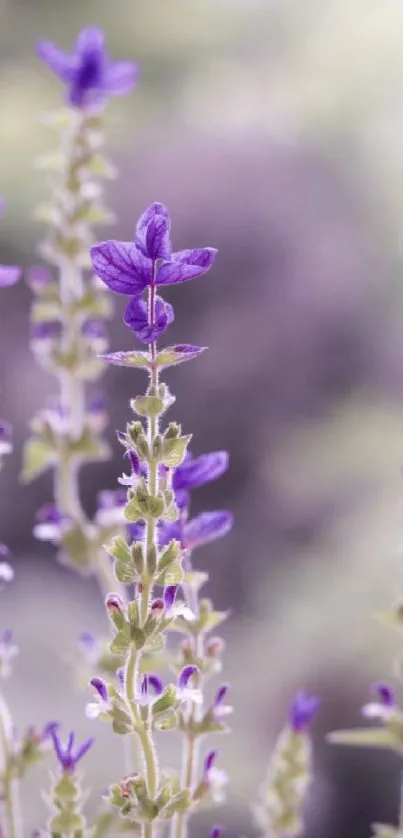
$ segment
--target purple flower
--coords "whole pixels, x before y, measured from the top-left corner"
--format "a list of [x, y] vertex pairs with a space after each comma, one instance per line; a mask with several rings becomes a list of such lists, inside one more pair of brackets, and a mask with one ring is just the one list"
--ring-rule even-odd
[[90, 340], [101, 341], [103, 345], [107, 339], [107, 333], [106, 326], [104, 320], [97, 318], [88, 318], [84, 323], [82, 327], [82, 332], [83, 336]]
[[207, 754], [204, 760], [204, 766], [203, 777], [204, 781], [209, 787], [209, 791], [214, 801], [218, 803], [222, 802], [224, 797], [223, 793], [223, 789], [228, 782], [228, 776], [226, 772], [217, 768], [215, 764], [217, 756], [217, 751], [213, 750]]
[[362, 708], [362, 713], [364, 717], [371, 719], [378, 719], [384, 722], [388, 720], [396, 711], [398, 709], [394, 693], [389, 684], [383, 683], [379, 683], [372, 685], [371, 692], [376, 696], [378, 700], [367, 703]]
[[189, 490], [199, 487], [215, 480], [221, 476], [228, 468], [228, 453], [224, 451], [215, 451], [195, 458], [189, 451], [184, 460], [176, 469], [173, 476], [172, 485], [175, 492], [176, 503], [181, 511], [188, 506], [190, 501]]
[[99, 658], [100, 650], [100, 643], [92, 633], [88, 631], [84, 631], [79, 635], [78, 642], [80, 651], [89, 664], [96, 664]]
[[97, 507], [96, 520], [99, 525], [107, 527], [125, 523], [124, 512], [124, 508], [127, 502], [126, 492], [120, 488], [116, 490], [104, 490], [98, 493], [97, 500]]
[[211, 713], [214, 720], [219, 720], [224, 717], [231, 714], [233, 710], [232, 706], [224, 704], [227, 695], [229, 690], [229, 685], [222, 685], [218, 690], [214, 699], [211, 709]]
[[71, 524], [71, 518], [61, 513], [57, 506], [51, 504], [47, 504], [38, 510], [35, 519], [35, 525], [33, 531], [34, 535], [38, 540], [49, 541], [56, 543], [60, 543], [64, 530]]
[[37, 49], [38, 55], [47, 65], [67, 86], [67, 99], [72, 106], [83, 109], [104, 104], [107, 97], [125, 94], [132, 88], [139, 75], [139, 66], [130, 62], [120, 62], [112, 63], [109, 58], [105, 43], [104, 33], [96, 27], [89, 27], [82, 30], [77, 37], [74, 54], [67, 54], [54, 44], [46, 41], [39, 42]]
[[26, 280], [27, 284], [33, 293], [35, 293], [39, 296], [44, 294], [50, 285], [52, 285], [54, 281], [50, 271], [45, 266], [39, 265], [35, 265], [28, 269], [26, 276]]
[[221, 510], [210, 512], [205, 512], [188, 521], [182, 523], [180, 519], [173, 522], [159, 524], [159, 540], [160, 546], [166, 546], [173, 538], [178, 540], [182, 543], [183, 548], [190, 551], [204, 544], [224, 536], [232, 529], [233, 519], [231, 512]]
[[11, 424], [3, 420], [0, 420], [0, 457], [4, 455], [9, 454], [12, 450], [12, 428]]
[[87, 718], [92, 719], [98, 718], [100, 716], [109, 712], [112, 707], [109, 697], [107, 685], [103, 680], [97, 677], [93, 677], [90, 682], [91, 686], [93, 686], [97, 693], [96, 700], [95, 702], [91, 702], [86, 705], [85, 711]]
[[194, 688], [189, 685], [194, 675], [198, 674], [199, 670], [197, 666], [189, 664], [182, 669], [179, 675], [177, 683], [177, 695], [183, 702], [191, 701], [197, 704], [202, 704], [203, 698], [200, 688]]
[[137, 296], [149, 286], [154, 285], [159, 286], [179, 283], [204, 274], [213, 264], [217, 251], [211, 248], [193, 249], [172, 253], [169, 233], [170, 225], [168, 212], [164, 204], [154, 203], [143, 213], [137, 225], [134, 242], [105, 241], [91, 248], [91, 257], [94, 271], [112, 291], [133, 297]]
[[75, 748], [75, 736], [73, 732], [71, 732], [66, 745], [62, 745], [57, 730], [53, 727], [50, 732], [52, 738], [56, 756], [64, 773], [73, 774], [77, 764], [87, 752], [94, 742], [93, 738], [85, 740], [83, 744], [77, 748]]
[[155, 306], [153, 322], [149, 322], [147, 303], [140, 297], [134, 297], [125, 310], [124, 321], [132, 330], [140, 341], [146, 344], [152, 343], [157, 340], [163, 334], [174, 319], [174, 314], [173, 307], [165, 301], [159, 295], [155, 299]]
[[221, 838], [222, 835], [224, 831], [223, 827], [219, 825], [215, 825], [211, 830], [209, 836], [209, 838]]
[[296, 733], [300, 733], [306, 730], [316, 713], [320, 704], [320, 699], [314, 696], [309, 696], [304, 690], [300, 690], [290, 708], [289, 713], [289, 721], [294, 732]]
[[31, 340], [36, 342], [45, 341], [52, 341], [58, 338], [61, 332], [61, 325], [60, 321], [54, 320], [32, 324], [30, 334]]

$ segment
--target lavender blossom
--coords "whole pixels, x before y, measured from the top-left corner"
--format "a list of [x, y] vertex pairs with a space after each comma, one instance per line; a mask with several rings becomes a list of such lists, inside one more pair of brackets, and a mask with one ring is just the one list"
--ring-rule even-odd
[[50, 733], [53, 743], [56, 756], [63, 773], [70, 774], [74, 774], [78, 763], [88, 751], [94, 742], [93, 738], [86, 739], [81, 746], [75, 747], [75, 736], [73, 732], [70, 733], [66, 745], [62, 744], [58, 733], [56, 729], [52, 728]]
[[314, 717], [315, 716], [320, 704], [320, 700], [314, 696], [309, 696], [304, 690], [300, 690], [290, 708], [289, 715], [289, 719], [292, 730], [296, 733], [300, 733], [306, 730]]
[[102, 106], [109, 96], [120, 96], [131, 90], [139, 75], [139, 66], [130, 62], [110, 62], [106, 46], [104, 33], [96, 27], [88, 27], [80, 32], [76, 41], [74, 54], [65, 53], [53, 43], [46, 41], [39, 42], [37, 49], [38, 55], [56, 76], [60, 78], [67, 86], [67, 100], [71, 106], [81, 109], [85, 109]]

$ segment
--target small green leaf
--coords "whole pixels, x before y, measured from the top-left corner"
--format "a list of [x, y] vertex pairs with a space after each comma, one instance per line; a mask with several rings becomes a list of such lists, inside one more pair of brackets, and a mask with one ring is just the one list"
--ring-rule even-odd
[[150, 367], [150, 360], [147, 352], [139, 351], [130, 351], [128, 352], [118, 352], [107, 354], [103, 354], [99, 355], [99, 358], [104, 361], [113, 365], [147, 369]]
[[110, 650], [113, 654], [120, 655], [126, 653], [131, 643], [131, 639], [130, 634], [128, 626], [127, 629], [118, 632], [112, 641], [110, 645]]
[[47, 470], [55, 461], [55, 449], [41, 439], [34, 438], [27, 441], [24, 447], [23, 456], [23, 463], [21, 479], [24, 484], [28, 483]]
[[109, 554], [113, 557], [118, 561], [124, 564], [131, 564], [131, 556], [129, 548], [125, 540], [120, 536], [116, 536], [113, 540], [111, 544], [105, 548]]
[[145, 417], [150, 417], [150, 418], [158, 416], [164, 411], [164, 402], [156, 396], [137, 396], [133, 401], [133, 408], [138, 415]]
[[156, 366], [159, 368], [165, 368], [182, 363], [197, 357], [205, 351], [208, 347], [200, 347], [189, 345], [181, 344], [168, 347], [158, 352], [156, 359]]
[[162, 445], [161, 460], [164, 465], [171, 468], [174, 468], [180, 465], [184, 458], [189, 443], [191, 439], [191, 435], [188, 436], [180, 437], [176, 439], [164, 439]]
[[120, 561], [116, 561], [114, 565], [114, 573], [117, 580], [123, 584], [127, 585], [132, 584], [136, 581], [137, 577], [135, 570], [129, 565]]

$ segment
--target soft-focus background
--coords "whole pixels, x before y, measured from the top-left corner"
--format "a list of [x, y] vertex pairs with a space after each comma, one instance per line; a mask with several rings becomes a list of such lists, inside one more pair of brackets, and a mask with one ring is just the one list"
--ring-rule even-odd
[[[136, 93], [110, 105], [107, 122], [109, 152], [119, 167], [121, 179], [110, 188], [110, 201], [120, 218], [115, 236], [130, 239], [138, 213], [153, 200], [163, 200], [171, 210], [175, 246], [210, 245], [220, 248], [218, 265], [203, 279], [170, 292], [177, 313], [171, 339], [210, 345], [207, 356], [170, 373], [170, 386], [177, 395], [176, 416], [194, 436], [194, 452], [229, 447], [232, 465], [227, 477], [196, 496], [199, 507], [230, 506], [237, 522], [232, 535], [198, 555], [200, 567], [211, 571], [210, 592], [219, 607], [233, 609], [227, 628], [227, 674], [233, 685], [234, 733], [222, 743], [222, 759], [233, 779], [227, 808], [216, 815], [234, 836], [253, 834], [248, 800], [253, 799], [290, 700], [299, 684], [322, 695], [323, 705], [315, 727], [317, 778], [307, 834], [312, 838], [365, 838], [372, 820], [397, 820], [399, 765], [382, 754], [330, 748], [322, 741], [326, 730], [360, 724], [359, 708], [367, 699], [370, 681], [389, 677], [398, 643], [371, 616], [388, 604], [399, 581], [401, 464], [403, 447], [403, 6], [400, 0], [100, 0], [3, 0], [0, 12], [0, 189], [8, 205], [0, 227], [1, 262], [37, 263], [36, 243], [43, 230], [31, 218], [33, 207], [47, 192], [40, 172], [34, 171], [33, 158], [52, 147], [55, 136], [40, 124], [40, 115], [59, 103], [60, 87], [35, 58], [35, 41], [42, 36], [69, 48], [81, 26], [91, 23], [105, 28], [113, 57], [139, 60], [144, 70]], [[54, 388], [53, 381], [36, 368], [27, 348], [30, 291], [23, 284], [1, 294], [1, 413], [14, 423], [16, 447], [1, 476], [1, 539], [12, 546], [19, 576], [2, 604], [1, 624], [15, 627], [21, 649], [20, 665], [8, 688], [18, 726], [57, 717], [83, 735], [94, 731], [83, 717], [84, 696], [75, 688], [72, 664], [77, 634], [85, 628], [101, 632], [106, 624], [97, 588], [55, 565], [52, 548], [38, 546], [30, 535], [35, 509], [51, 498], [50, 476], [22, 490], [17, 477], [28, 420]], [[144, 385], [142, 376], [113, 368], [104, 377], [111, 415], [110, 436], [116, 455], [114, 462], [84, 472], [85, 501], [91, 511], [97, 489], [112, 486], [122, 468], [113, 430], [126, 422], [128, 398]], [[97, 745], [87, 759], [87, 780], [99, 791], [121, 774], [121, 745], [99, 724]], [[25, 800], [31, 826], [39, 826], [45, 814], [33, 782]], [[130, 348], [131, 338], [117, 315], [112, 328], [113, 349]], [[177, 763], [177, 741], [173, 735], [167, 759]], [[200, 820], [194, 834], [205, 835], [211, 821]]]

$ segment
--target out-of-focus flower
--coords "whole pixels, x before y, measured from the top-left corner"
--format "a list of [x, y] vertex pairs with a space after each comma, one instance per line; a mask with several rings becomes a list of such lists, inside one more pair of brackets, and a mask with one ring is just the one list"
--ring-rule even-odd
[[57, 730], [53, 727], [50, 732], [52, 739], [56, 756], [63, 772], [69, 774], [74, 774], [77, 764], [87, 752], [94, 742], [93, 738], [86, 739], [81, 746], [75, 747], [75, 737], [74, 732], [70, 732], [66, 745], [62, 744]]
[[37, 51], [38, 55], [47, 65], [67, 86], [67, 98], [70, 105], [82, 109], [103, 105], [108, 97], [125, 94], [134, 86], [139, 74], [139, 66], [131, 62], [111, 62], [106, 47], [104, 33], [97, 27], [87, 27], [80, 32], [76, 41], [74, 54], [68, 54], [64, 52], [56, 45], [47, 41], [38, 42]]
[[289, 710], [289, 719], [292, 730], [296, 733], [299, 733], [307, 729], [318, 709], [320, 704], [320, 699], [314, 696], [309, 696], [304, 690], [300, 690], [297, 694]]

